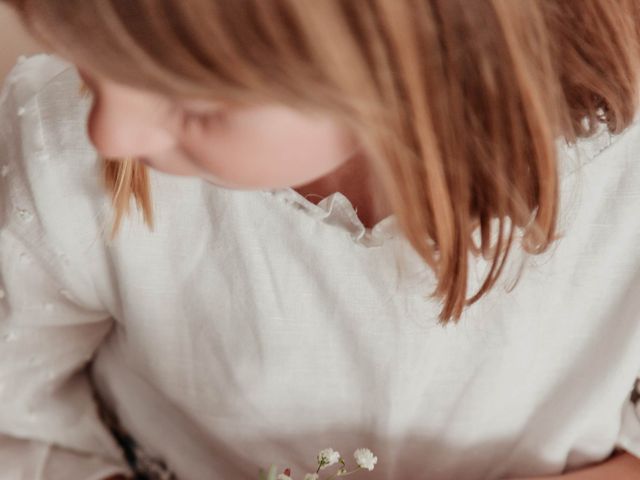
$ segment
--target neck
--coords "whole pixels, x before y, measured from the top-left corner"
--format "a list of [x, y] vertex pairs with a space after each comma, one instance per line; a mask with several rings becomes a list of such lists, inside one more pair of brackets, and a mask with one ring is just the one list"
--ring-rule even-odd
[[339, 192], [347, 197], [355, 209], [360, 220], [366, 228], [371, 228], [381, 220], [391, 213], [387, 206], [383, 207], [381, 199], [382, 191], [376, 184], [372, 169], [367, 159], [361, 153], [357, 153], [335, 170], [324, 176], [310, 183], [294, 188], [297, 192], [316, 204], [324, 198], [333, 193]]

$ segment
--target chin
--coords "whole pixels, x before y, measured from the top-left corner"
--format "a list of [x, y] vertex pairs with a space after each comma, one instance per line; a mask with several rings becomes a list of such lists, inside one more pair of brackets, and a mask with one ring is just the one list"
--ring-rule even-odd
[[196, 176], [218, 187], [234, 190], [251, 190], [255, 188], [248, 186], [234, 183], [234, 182], [218, 177], [208, 172], [202, 173]]
[[147, 167], [164, 174], [183, 177], [195, 176], [198, 175], [191, 170], [180, 168], [171, 168], [150, 160], [146, 158], [139, 158], [138, 160]]

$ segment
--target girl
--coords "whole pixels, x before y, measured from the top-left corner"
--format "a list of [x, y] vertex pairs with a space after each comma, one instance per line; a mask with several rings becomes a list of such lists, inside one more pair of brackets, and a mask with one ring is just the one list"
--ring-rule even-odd
[[[313, 454], [329, 445], [342, 453], [369, 446], [379, 459], [368, 479], [486, 479], [558, 476], [575, 479], [640, 476], [640, 426], [632, 387], [640, 372], [640, 214], [640, 125], [637, 120], [640, 44], [640, 8], [635, 0], [532, 1], [496, 0], [66, 0], [11, 0], [31, 31], [59, 55], [37, 56], [19, 64], [7, 80], [0, 101], [0, 281], [0, 433], [1, 478], [94, 480], [117, 477], [200, 479], [256, 478], [258, 469], [273, 464], [290, 467], [294, 479], [314, 470]], [[84, 82], [93, 100], [77, 94]]]

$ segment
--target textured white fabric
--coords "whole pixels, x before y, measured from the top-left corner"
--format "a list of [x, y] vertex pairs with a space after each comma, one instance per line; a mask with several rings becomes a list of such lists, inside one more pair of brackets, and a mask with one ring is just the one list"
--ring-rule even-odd
[[[490, 479], [560, 473], [603, 460], [618, 446], [640, 457], [640, 425], [629, 396], [640, 369], [640, 124], [613, 138], [605, 131], [573, 148], [558, 143], [562, 173], [561, 240], [546, 254], [530, 258], [514, 291], [506, 292], [518, 269], [518, 250], [503, 283], [465, 313], [460, 323], [443, 328], [437, 325], [438, 303], [428, 297], [434, 278], [397, 231], [392, 215], [369, 231], [362, 226], [347, 199], [337, 192], [315, 206], [292, 190], [242, 192], [221, 189], [197, 179], [151, 174], [156, 230], [148, 231], [137, 214], [125, 222], [119, 238], [109, 243], [110, 204], [100, 182], [100, 164], [84, 133], [88, 102], [79, 98], [76, 70], [54, 57], [38, 56], [21, 63], [7, 80], [0, 102], [0, 270], [2, 285], [0, 304], [0, 479], [95, 479], [128, 469], [114, 441], [98, 418], [88, 379], [92, 379], [100, 396], [148, 455], [163, 460], [182, 480], [255, 478], [259, 467], [290, 466], [296, 479], [313, 470], [316, 452], [331, 446], [353, 465], [352, 452], [368, 446], [379, 459], [374, 471], [359, 474], [370, 479]], [[472, 290], [487, 266], [482, 261], [472, 261]]]

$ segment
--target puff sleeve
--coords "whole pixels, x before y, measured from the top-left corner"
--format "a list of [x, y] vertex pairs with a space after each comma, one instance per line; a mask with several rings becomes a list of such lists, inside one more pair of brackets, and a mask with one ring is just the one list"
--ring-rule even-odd
[[[70, 65], [48, 55], [39, 55], [19, 63], [8, 77], [0, 95], [0, 406], [0, 479], [96, 480], [130, 472], [117, 444], [101, 420], [86, 369], [95, 352], [114, 326], [114, 321], [102, 304], [88, 273], [83, 267], [85, 251], [73, 245], [82, 245], [83, 235], [73, 218], [81, 218], [87, 208], [80, 189], [74, 189], [79, 177], [69, 177], [69, 188], [51, 173], [68, 167], [76, 159], [56, 158], [63, 151], [76, 158], [86, 156], [90, 150], [72, 145], [79, 120], [66, 118], [65, 111], [78, 118], [79, 109], [64, 106], [72, 102], [74, 71]], [[47, 132], [48, 125], [63, 130]]]

